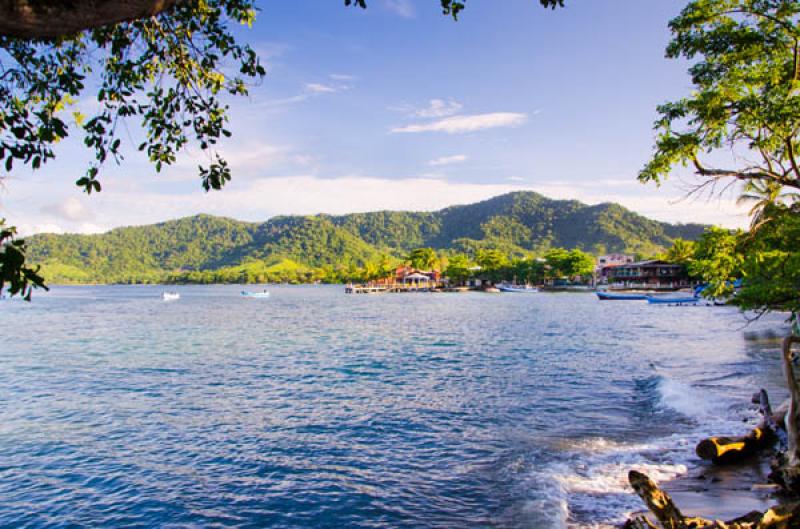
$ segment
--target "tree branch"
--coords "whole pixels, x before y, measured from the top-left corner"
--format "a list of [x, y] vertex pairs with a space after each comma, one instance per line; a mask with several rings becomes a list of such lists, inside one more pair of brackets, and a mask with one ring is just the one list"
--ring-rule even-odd
[[799, 168], [795, 157], [794, 148], [790, 137], [785, 138], [785, 143], [787, 150], [787, 154], [794, 173], [797, 179], [800, 179], [800, 168]]
[[71, 35], [81, 31], [154, 16], [185, 0], [0, 0], [0, 35], [24, 39], [47, 39]]
[[783, 185], [800, 189], [800, 178], [791, 179], [785, 175], [781, 176], [757, 167], [740, 170], [717, 169], [704, 167], [695, 156], [691, 160], [695, 168], [698, 175], [709, 177], [716, 179], [728, 177], [744, 181], [756, 179], [767, 181], [775, 182]]

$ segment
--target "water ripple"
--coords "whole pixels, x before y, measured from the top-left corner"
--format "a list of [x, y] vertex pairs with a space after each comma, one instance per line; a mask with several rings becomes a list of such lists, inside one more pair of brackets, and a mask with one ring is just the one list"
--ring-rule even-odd
[[[712, 308], [687, 311], [635, 303], [603, 305], [590, 295], [428, 295], [344, 296], [339, 287], [274, 287], [268, 301], [242, 300], [235, 287], [180, 287], [181, 301], [162, 304], [158, 287], [61, 287], [31, 303], [1, 303], [0, 316], [15, 337], [0, 344], [0, 526], [13, 527], [547, 527], [603, 523], [630, 504], [630, 495], [616, 485], [620, 469], [641, 460], [664, 473], [682, 463], [657, 457], [643, 447], [694, 424], [691, 407], [676, 398], [685, 391], [667, 382], [670, 378], [722, 396], [740, 416], [747, 402], [740, 388], [760, 374], [779, 380], [779, 373], [760, 367], [777, 346], [753, 328], [743, 334], [735, 312]], [[653, 430], [652, 414], [667, 418]], [[605, 502], [617, 511], [592, 510]]]

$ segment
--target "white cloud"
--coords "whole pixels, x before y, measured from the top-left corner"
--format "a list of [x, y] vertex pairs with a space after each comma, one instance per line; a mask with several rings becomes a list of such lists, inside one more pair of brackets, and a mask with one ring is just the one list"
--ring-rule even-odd
[[356, 76], [349, 74], [335, 73], [329, 75], [329, 78], [335, 81], [352, 81], [356, 79]]
[[107, 232], [111, 227], [107, 225], [101, 225], [85, 222], [75, 224], [57, 223], [32, 223], [28, 224], [23, 222], [17, 226], [19, 234], [24, 237], [34, 234], [43, 233], [61, 234], [66, 233], [71, 233], [92, 234]]
[[467, 160], [467, 156], [463, 154], [458, 154], [456, 155], [439, 157], [428, 162], [429, 166], [441, 166], [454, 164], [463, 162]]
[[437, 98], [429, 100], [427, 106], [420, 108], [408, 103], [404, 103], [390, 106], [386, 108], [391, 111], [404, 113], [412, 117], [425, 118], [423, 119], [434, 118], [439, 118], [453, 115], [458, 113], [464, 106], [460, 103], [451, 99], [446, 99]]
[[498, 112], [482, 114], [453, 116], [427, 123], [418, 123], [394, 128], [389, 132], [398, 133], [443, 132], [449, 134], [461, 134], [494, 128], [519, 126], [527, 122], [527, 113]]
[[[304, 84], [302, 92], [293, 96], [276, 99], [270, 99], [259, 104], [263, 107], [272, 108], [288, 106], [297, 103], [303, 102], [317, 96], [342, 92], [352, 89], [352, 85], [341, 82], [331, 83], [313, 82]], [[336, 80], [332, 74], [329, 78]]]
[[446, 180], [448, 175], [433, 171], [427, 172], [422, 172], [417, 175], [414, 179], [431, 179]]
[[61, 234], [66, 232], [60, 225], [52, 223], [26, 224], [23, 223], [17, 226], [18, 231], [21, 236], [28, 236], [32, 234], [45, 233]]
[[425, 108], [417, 110], [413, 113], [418, 117], [425, 118], [436, 118], [450, 116], [458, 113], [463, 107], [463, 105], [453, 100], [433, 99], [429, 101], [429, 105]]
[[334, 93], [338, 91], [337, 87], [320, 83], [307, 83], [305, 86], [305, 90], [310, 93], [318, 94], [325, 93]]
[[409, 0], [383, 0], [383, 8], [401, 17], [410, 19], [415, 18], [416, 14], [413, 3]]
[[522, 182], [526, 180], [525, 178], [517, 176], [512, 176], [508, 177], [508, 180], [514, 182]]
[[[217, 149], [219, 153], [229, 164], [234, 173], [245, 176], [262, 170], [273, 169], [279, 165], [287, 163], [293, 163], [299, 165], [308, 165], [313, 158], [301, 153], [297, 153], [293, 147], [286, 145], [276, 145], [263, 142], [251, 141], [247, 141], [236, 144], [226, 144]], [[197, 165], [209, 164], [210, 160], [206, 152], [188, 149], [181, 153], [176, 162], [169, 168], [165, 169], [163, 174], [157, 177], [161, 180], [174, 181], [197, 180]]]
[[92, 219], [93, 215], [77, 197], [68, 197], [61, 202], [44, 205], [40, 208], [41, 212], [67, 221], [83, 221]]
[[292, 96], [286, 97], [287, 98], [272, 99], [262, 102], [261, 106], [269, 108], [273, 108], [282, 107], [302, 102], [308, 100], [311, 96], [311, 94], [306, 92]]

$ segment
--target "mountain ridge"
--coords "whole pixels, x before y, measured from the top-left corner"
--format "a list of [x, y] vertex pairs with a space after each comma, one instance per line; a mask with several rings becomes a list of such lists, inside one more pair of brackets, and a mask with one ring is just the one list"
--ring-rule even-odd
[[444, 254], [460, 252], [473, 253], [482, 248], [496, 248], [513, 257], [538, 255], [552, 247], [578, 248], [597, 254], [613, 252], [653, 254], [670, 245], [675, 238], [696, 239], [706, 227], [698, 224], [673, 224], [652, 220], [614, 203], [587, 205], [576, 200], [553, 200], [533, 191], [520, 191], [497, 196], [471, 204], [451, 206], [434, 212], [388, 210], [340, 215], [319, 214], [313, 215], [277, 216], [260, 223], [202, 214], [141, 226], [119, 227], [101, 234], [39, 234], [28, 238], [30, 262], [43, 265], [51, 280], [70, 282], [110, 282], [153, 281], [175, 272], [194, 272], [259, 265], [262, 269], [282, 263], [281, 267], [295, 270], [355, 268], [384, 259], [399, 258], [418, 247], [432, 247]]

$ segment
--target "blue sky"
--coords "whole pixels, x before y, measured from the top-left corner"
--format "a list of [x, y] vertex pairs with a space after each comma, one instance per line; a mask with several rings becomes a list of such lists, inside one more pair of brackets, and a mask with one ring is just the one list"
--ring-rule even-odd
[[200, 187], [196, 171], [199, 153], [189, 149], [176, 165], [158, 174], [136, 153], [129, 150], [124, 165], [103, 169], [104, 192], [87, 198], [73, 184], [90, 158], [76, 140], [58, 147], [58, 161], [35, 173], [24, 169], [11, 174], [0, 197], [0, 213], [26, 232], [61, 231], [97, 232], [121, 225], [143, 224], [204, 212], [259, 222], [277, 214], [339, 213], [385, 209], [428, 210], [459, 203], [468, 203], [516, 189], [531, 189], [555, 198], [574, 198], [590, 203], [616, 201], [636, 211], [661, 220], [741, 226], [747, 221], [730, 196], [708, 201], [679, 201], [690, 173], [680, 170], [663, 188], [638, 184], [634, 178], [651, 152], [656, 104], [687, 94], [691, 89], [684, 62], [664, 59], [664, 49], [669, 37], [667, 22], [681, 10], [683, 0], [569, 0], [566, 10], [544, 10], [533, 0], [470, 0], [458, 23], [441, 15], [437, 0], [369, 0], [369, 9], [345, 8], [340, 0], [262, 0], [260, 17], [252, 29], [236, 32], [259, 52], [269, 71], [264, 81], [252, 89], [250, 98], [233, 101], [230, 125], [235, 135], [219, 149], [234, 168], [234, 181], [222, 192], [205, 194]]

